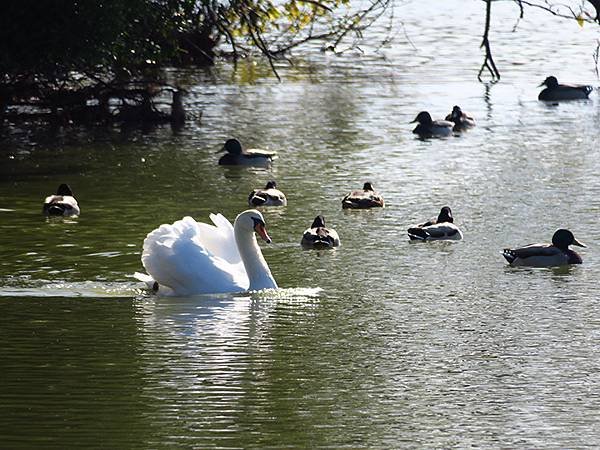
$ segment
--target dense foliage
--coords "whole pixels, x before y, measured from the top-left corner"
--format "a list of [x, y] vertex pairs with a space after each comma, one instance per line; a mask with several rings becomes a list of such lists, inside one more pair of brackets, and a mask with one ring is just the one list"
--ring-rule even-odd
[[[350, 0], [288, 0], [281, 2], [266, 0], [233, 0], [226, 2], [206, 0], [98, 0], [94, 1], [60, 0], [7, 0], [0, 15], [0, 113], [6, 117], [17, 108], [22, 116], [24, 106], [33, 107], [36, 113], [46, 113], [56, 116], [70, 111], [68, 120], [90, 118], [78, 112], [92, 102], [97, 110], [92, 120], [126, 119], [124, 110], [134, 105], [145, 108], [146, 113], [153, 113], [150, 100], [158, 91], [161, 85], [160, 69], [166, 66], [212, 64], [219, 43], [228, 55], [237, 58], [258, 50], [271, 61], [295, 46], [312, 39], [331, 38], [335, 44], [352, 32], [358, 33], [385, 9], [388, 0], [374, 0], [363, 9], [339, 11]], [[123, 106], [115, 109], [115, 98]]]
[[[0, 17], [0, 120], [43, 115], [66, 121], [110, 122], [132, 120], [171, 120], [154, 109], [152, 98], [166, 86], [162, 80], [162, 69], [167, 66], [210, 65], [217, 56], [239, 58], [257, 52], [267, 57], [275, 74], [275, 59], [284, 57], [291, 49], [308, 41], [322, 40], [324, 49], [335, 51], [346, 37], [361, 37], [361, 32], [385, 12], [392, 0], [332, 0], [5, 0]], [[522, 17], [525, 7], [542, 8], [553, 14], [583, 22], [599, 21], [600, 0], [571, 0], [574, 6], [553, 0], [512, 0], [520, 9]], [[483, 0], [487, 12], [483, 44], [486, 56], [481, 72], [487, 69], [495, 80], [500, 76], [493, 60], [488, 36], [493, 2], [501, 0]], [[593, 6], [595, 14], [586, 11], [583, 5]]]

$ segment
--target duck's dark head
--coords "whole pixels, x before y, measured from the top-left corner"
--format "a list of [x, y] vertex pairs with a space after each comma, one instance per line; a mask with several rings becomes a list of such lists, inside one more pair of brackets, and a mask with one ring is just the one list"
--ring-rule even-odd
[[57, 192], [56, 196], [57, 195], [62, 196], [73, 196], [73, 192], [72, 191], [68, 184], [62, 184], [58, 187]]
[[453, 223], [453, 217], [451, 209], [449, 206], [446, 206], [442, 207], [438, 216], [437, 221], [439, 223], [448, 222]]
[[235, 139], [228, 139], [225, 143], [223, 147], [222, 151], [225, 151], [231, 154], [242, 154], [243, 150], [242, 151], [242, 146], [239, 140]]
[[363, 190], [366, 191], [374, 191], [374, 190], [373, 186], [371, 182], [365, 182], [363, 186]]
[[451, 120], [457, 120], [461, 118], [462, 116], [462, 111], [460, 107], [456, 105], [455, 105], [451, 113]]
[[576, 240], [572, 232], [566, 229], [558, 229], [554, 234], [552, 238], [552, 244], [556, 247], [562, 250], [567, 250], [570, 245], [574, 245], [582, 247], [587, 247], [583, 244]]
[[542, 87], [540, 86], [546, 86], [549, 88], [553, 88], [558, 86], [558, 82], [557, 78], [553, 76], [549, 76], [538, 86]]
[[273, 180], [269, 181], [268, 181], [265, 187], [265, 189], [271, 189], [276, 188], [277, 185], [275, 181]]
[[433, 123], [433, 121], [431, 115], [426, 111], [421, 111], [411, 123], [413, 123], [417, 122], [421, 124], [427, 125]]
[[314, 220], [311, 226], [311, 228], [318, 228], [325, 227], [325, 220], [323, 216], [322, 215], [318, 215]]

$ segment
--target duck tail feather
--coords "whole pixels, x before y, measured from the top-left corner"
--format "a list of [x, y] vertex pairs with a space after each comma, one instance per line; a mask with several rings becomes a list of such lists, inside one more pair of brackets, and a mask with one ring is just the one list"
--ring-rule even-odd
[[266, 198], [256, 195], [255, 195], [250, 198], [250, 203], [255, 206], [259, 206], [264, 204], [265, 202], [266, 204]]
[[421, 228], [417, 227], [412, 227], [414, 228], [409, 228], [407, 231], [408, 235], [411, 240], [426, 240], [428, 236], [429, 236], [427, 232]]
[[516, 255], [513, 250], [509, 249], [503, 249], [502, 253], [503, 257], [507, 260], [509, 264], [511, 264], [515, 261], [516, 257]]
[[60, 216], [64, 215], [66, 209], [64, 205], [58, 204], [51, 204], [43, 209], [46, 215], [53, 216]]

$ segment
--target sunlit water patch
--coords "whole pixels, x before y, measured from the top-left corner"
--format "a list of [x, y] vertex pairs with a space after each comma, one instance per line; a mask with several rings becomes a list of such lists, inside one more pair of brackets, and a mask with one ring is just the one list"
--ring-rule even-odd
[[[588, 101], [550, 104], [537, 102], [538, 84], [551, 73], [568, 82], [598, 84], [591, 56], [597, 41], [597, 27], [576, 25], [530, 10], [513, 33], [519, 9], [514, 2], [494, 2], [493, 48], [503, 79], [497, 84], [477, 83], [485, 2], [456, 0], [445, 2], [401, 2], [396, 9], [404, 23], [382, 49], [376, 41], [390, 31], [382, 24], [360, 52], [336, 55], [298, 51], [295, 66], [278, 65], [284, 82], [268, 76], [269, 67], [240, 60], [237, 71], [226, 61], [207, 71], [194, 70], [178, 73], [190, 93], [185, 103], [203, 116], [174, 135], [168, 127], [145, 131], [95, 130], [2, 129], [0, 144], [0, 312], [2, 379], [0, 386], [0, 441], [8, 448], [127, 448], [431, 448], [476, 447], [571, 448], [598, 447], [600, 309], [597, 294], [600, 197], [598, 132], [600, 125], [597, 89]], [[274, 178], [289, 200], [286, 208], [262, 209], [273, 244], [260, 246], [280, 289], [264, 292], [178, 298], [159, 298], [130, 277], [142, 268], [141, 249], [146, 233], [189, 214], [200, 222], [219, 211], [231, 220], [247, 206], [247, 194]], [[557, 227], [570, 228], [585, 244], [582, 266], [559, 269], [509, 268], [500, 253], [503, 248], [548, 241]], [[476, 118], [476, 128], [447, 139], [418, 140], [410, 122], [421, 109], [443, 118], [456, 103]], [[275, 149], [279, 156], [270, 169], [219, 168], [217, 151], [226, 138], [236, 136], [247, 146]], [[442, 205], [450, 205], [465, 240], [453, 243], [409, 243], [406, 229], [437, 214]], [[46, 220], [41, 213], [43, 198], [68, 180], [83, 210], [77, 219]], [[319, 213], [339, 234], [343, 245], [334, 251], [302, 251], [300, 244], [302, 233]], [[343, 211], [341, 198], [370, 180], [387, 201], [384, 210]]]

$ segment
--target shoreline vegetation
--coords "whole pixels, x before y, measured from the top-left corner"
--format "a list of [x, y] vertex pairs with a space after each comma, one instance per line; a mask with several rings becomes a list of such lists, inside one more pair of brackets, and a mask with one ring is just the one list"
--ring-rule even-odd
[[[387, 11], [390, 0], [374, 0], [362, 8], [350, 7], [350, 0], [289, 0], [277, 3], [263, 0], [245, 0], [230, 2], [183, 0], [119, 0], [92, 2], [24, 0], [20, 2], [8, 2], [0, 18], [0, 126], [7, 122], [46, 121], [59, 126], [170, 123], [178, 127], [186, 120], [182, 100], [185, 90], [167, 82], [165, 72], [167, 68], [206, 67], [213, 65], [216, 58], [228, 58], [234, 61], [257, 54], [266, 57], [274, 74], [278, 77], [274, 61], [288, 58], [291, 50], [310, 41], [322, 41], [325, 48], [334, 49], [350, 36], [357, 37]], [[160, 103], [169, 92], [172, 96], [169, 112], [165, 112]]]
[[[166, 81], [165, 68], [210, 67], [218, 57], [235, 61], [258, 54], [266, 59], [274, 75], [279, 78], [274, 62], [283, 60], [291, 63], [290, 55], [294, 49], [310, 42], [319, 42], [322, 51], [338, 53], [357, 46], [366, 29], [387, 15], [389, 37], [393, 34], [395, 7], [391, 0], [371, 0], [356, 3], [349, 0], [288, 0], [281, 2], [266, 0], [219, 1], [201, 0], [119, 0], [92, 2], [23, 0], [7, 2], [0, 18], [0, 124], [44, 121], [57, 126], [82, 125], [141, 125], [169, 123], [177, 128], [187, 120], [182, 100], [185, 90]], [[580, 2], [578, 10], [555, 2], [514, 0], [522, 19], [525, 7], [544, 9], [555, 16], [577, 20], [579, 24], [600, 22], [600, 0], [587, 0], [588, 11]], [[500, 80], [500, 73], [493, 60], [489, 35], [493, 2], [501, 0], [482, 0], [486, 11], [482, 46], [485, 54], [479, 77], [487, 70], [493, 82]], [[169, 111], [161, 104], [168, 93], [172, 96]]]

